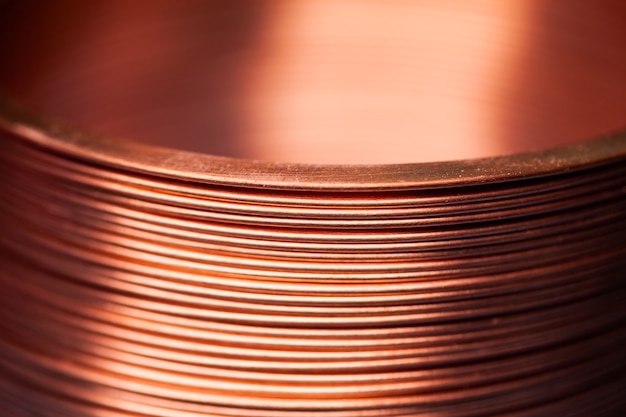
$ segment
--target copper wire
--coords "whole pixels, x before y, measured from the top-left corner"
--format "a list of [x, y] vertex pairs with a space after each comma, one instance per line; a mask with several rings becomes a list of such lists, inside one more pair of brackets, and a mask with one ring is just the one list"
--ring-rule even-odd
[[356, 416], [383, 415], [547, 415], [588, 415], [588, 409], [571, 404], [603, 404], [608, 415], [623, 408], [625, 360], [620, 346], [624, 343], [625, 204], [624, 155], [567, 170], [465, 186], [456, 184], [402, 191], [267, 190], [189, 181], [120, 167], [45, 147], [6, 124], [2, 158], [3, 229], [2, 358], [4, 372], [2, 401], [15, 416], [45, 408], [47, 415], [295, 416], [302, 415]]
[[537, 151], [479, 159], [396, 165], [310, 165], [229, 158], [174, 150], [96, 136], [27, 116], [3, 99], [0, 114], [0, 415], [74, 417], [214, 417], [537, 416], [617, 417], [626, 414], [626, 184], [626, 131]]

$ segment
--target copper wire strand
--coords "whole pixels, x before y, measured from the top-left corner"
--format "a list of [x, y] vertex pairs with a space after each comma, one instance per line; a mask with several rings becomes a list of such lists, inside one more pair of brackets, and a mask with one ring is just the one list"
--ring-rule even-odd
[[[518, 202], [513, 202], [491, 208], [492, 203], [487, 203], [487, 207], [481, 207], [481, 204], [465, 205], [460, 206], [461, 213], [468, 212], [469, 220], [456, 220], [456, 216], [447, 217], [445, 212], [454, 209], [454, 205], [441, 208], [421, 208], [405, 211], [402, 217], [410, 215], [410, 219], [378, 220], [354, 220], [355, 213], [331, 213], [336, 220], [315, 220], [317, 211], [313, 213], [303, 213], [296, 217], [290, 216], [286, 208], [281, 208], [283, 217], [261, 217], [261, 212], [252, 212], [250, 217], [226, 213], [238, 213], [231, 207], [221, 209], [210, 206], [198, 207], [202, 210], [189, 209], [187, 205], [174, 205], [169, 201], [165, 201], [166, 205], [156, 204], [143, 198], [141, 190], [136, 190], [132, 199], [121, 197], [108, 193], [99, 193], [97, 197], [119, 204], [144, 210], [182, 218], [200, 218], [208, 220], [245, 224], [279, 226], [332, 227], [399, 227], [422, 226], [434, 224], [442, 222], [448, 225], [453, 225], [457, 222], [475, 222], [489, 217], [491, 210], [498, 210], [500, 219], [506, 218], [509, 211], [511, 216], [532, 215], [532, 210], [539, 212], [545, 212], [551, 210], [550, 200], [555, 200], [562, 204], [567, 203], [570, 198], [579, 204], [583, 202], [579, 196], [571, 190], [558, 192], [553, 197], [547, 193], [540, 194], [537, 201], [527, 195]], [[101, 185], [91, 184], [80, 177], [76, 180], [82, 188], [88, 187], [92, 190], [105, 188]], [[375, 219], [380, 216], [380, 212], [366, 211], [362, 216]], [[115, 194], [119, 194], [124, 190], [119, 187], [111, 186], [116, 190]], [[391, 208], [388, 213], [392, 218], [397, 216]], [[49, 181], [54, 171], [46, 174]], [[420, 216], [421, 212], [428, 213], [428, 217]], [[298, 222], [299, 216], [308, 217]], [[512, 205], [512, 209], [507, 210], [507, 204]], [[538, 203], [548, 200], [544, 205]], [[436, 215], [437, 219], [430, 219]]]
[[[263, 208], [237, 202], [239, 215], [215, 215], [233, 210], [233, 203], [212, 205], [200, 192], [178, 200], [175, 194], [160, 194], [156, 188], [119, 187], [121, 177], [100, 176], [87, 164], [69, 160], [66, 168], [58, 155], [50, 166], [3, 156], [5, 173], [19, 177], [21, 186], [2, 185], [13, 204], [0, 206], [0, 214], [14, 225], [0, 239], [8, 254], [4, 262], [11, 274], [3, 278], [3, 300], [4, 368], [42, 389], [56, 381], [49, 408], [60, 407], [68, 400], [78, 409], [107, 409], [109, 414], [261, 416], [269, 409], [276, 416], [319, 415], [377, 416], [376, 409], [386, 408], [385, 415], [416, 415], [416, 404], [428, 404], [426, 414], [445, 412], [460, 401], [471, 403], [464, 416], [555, 406], [560, 399], [586, 391], [574, 379], [554, 391], [540, 388], [574, 374], [585, 375], [585, 387], [613, 380], [624, 368], [623, 355], [608, 348], [623, 343], [624, 311], [605, 309], [592, 317], [585, 313], [612, 298], [617, 306], [622, 301], [620, 281], [604, 279], [623, 267], [624, 245], [618, 244], [625, 232], [622, 163], [547, 180], [545, 191], [536, 181], [511, 183], [511, 192], [493, 200], [481, 198], [478, 188], [458, 201], [458, 222], [448, 215], [455, 206], [423, 206], [415, 199], [416, 209], [389, 212], [391, 217], [411, 219], [399, 230], [396, 220], [385, 220], [385, 209], [363, 209], [364, 228], [356, 228], [345, 219], [357, 217], [353, 208], [324, 211], [324, 220], [299, 229], [283, 219], [311, 216], [273, 203], [270, 208], [286, 217], [262, 217]], [[393, 251], [351, 253], [354, 245], [372, 244], [372, 250], [392, 236], [398, 243]], [[81, 379], [97, 385], [99, 396], [78, 387]], [[51, 375], [75, 375], [60, 385]], [[17, 397], [11, 401], [17, 411], [26, 407]], [[107, 394], [116, 397], [115, 407], [107, 406]], [[38, 306], [16, 315], [22, 304]], [[295, 253], [289, 246], [300, 242], [306, 246]], [[365, 197], [360, 206], [376, 207], [376, 196], [369, 205]], [[42, 350], [37, 341], [43, 339], [52, 341]], [[330, 227], [326, 233], [309, 233], [321, 227]], [[279, 233], [293, 237], [284, 245]], [[307, 257], [307, 244], [317, 249]], [[241, 236], [229, 243], [228, 236]]]
[[[573, 15], [536, 10], [545, 20], [522, 30], [522, 21], [473, 12], [472, 5], [441, 5], [420, 2], [421, 13], [460, 10], [452, 26], [479, 19], [481, 29], [501, 21], [513, 37], [470, 32], [454, 47], [449, 33], [412, 47], [398, 34], [376, 59], [400, 63], [389, 88], [420, 95], [447, 100], [452, 93], [468, 98], [468, 119], [489, 125], [475, 134], [483, 140], [527, 135], [537, 148], [470, 159], [416, 163], [334, 165], [275, 162], [170, 149], [78, 131], [69, 124], [44, 122], [0, 98], [0, 415], [14, 417], [488, 417], [614, 417], [626, 415], [626, 135], [625, 129], [564, 145], [567, 117], [589, 118], [590, 125], [623, 117], [617, 78], [626, 61], [617, 56], [621, 33], [616, 24], [626, 10], [609, 2], [596, 6], [608, 23], [594, 15], [575, 24], [578, 2], [568, 3]], [[257, 17], [250, 8], [244, 25], [237, 6], [152, 1], [150, 14], [142, 6], [132, 25], [107, 32], [106, 19], [126, 17], [116, 2], [98, 2], [98, 9], [85, 8], [103, 21], [85, 20], [92, 33], [72, 51], [59, 44], [57, 68], [42, 57], [43, 72], [60, 72], [50, 84], [27, 71], [20, 80], [40, 103], [92, 103], [95, 115], [114, 105], [100, 89], [135, 89], [133, 67], [127, 79], [115, 68], [153, 63], [154, 78], [137, 91], [158, 103], [158, 89], [164, 88], [163, 108], [153, 109], [145, 97], [119, 123], [157, 113], [141, 133], [170, 129], [157, 115], [194, 111], [185, 98], [186, 75], [204, 71], [199, 58], [169, 66], [166, 60], [182, 60], [174, 51], [195, 38], [214, 53], [210, 60], [234, 74], [202, 77], [218, 106], [198, 109], [203, 118], [232, 117], [236, 130], [208, 134], [213, 144], [231, 146], [259, 116], [251, 136], [271, 136], [271, 107], [289, 103], [296, 116], [301, 103], [269, 82], [260, 88], [279, 92], [276, 103], [252, 88], [269, 65], [263, 59], [246, 62], [249, 51], [278, 60], [282, 48], [295, 47], [297, 58], [338, 59], [316, 54], [317, 40], [301, 47], [298, 33], [275, 49], [263, 49], [274, 32], [254, 32], [249, 46], [243, 39]], [[490, 41], [526, 82], [488, 76], [484, 83], [498, 92], [491, 95], [468, 87], [485, 74], [471, 65], [488, 61], [471, 47]], [[124, 42], [145, 32], [164, 34], [154, 44], [167, 53], [154, 63]], [[571, 73], [540, 55], [512, 57], [535, 30], [556, 62], [566, 62]], [[325, 40], [333, 52], [344, 51], [350, 64], [369, 54], [338, 35]], [[405, 69], [425, 66], [452, 76], [443, 89], [438, 77], [402, 81]], [[320, 78], [341, 78], [360, 95], [360, 74], [325, 71], [304, 60]], [[298, 65], [275, 62], [273, 77], [288, 84]], [[573, 97], [593, 104], [571, 113], [553, 113]], [[439, 127], [464, 123], [446, 115], [457, 110], [445, 103], [445, 117], [431, 121]], [[587, 86], [578, 71], [589, 71], [589, 81], [604, 70], [609, 81]], [[472, 56], [460, 66], [451, 58], [466, 45]], [[241, 35], [233, 52], [221, 25]], [[426, 141], [443, 142], [454, 151], [443, 134], [425, 131]], [[231, 105], [240, 89], [243, 97], [236, 116], [229, 115]], [[422, 50], [432, 50], [437, 59], [416, 63]], [[120, 62], [108, 62], [110, 45], [119, 47]], [[179, 124], [172, 144], [192, 129], [184, 123]], [[319, 135], [321, 148], [326, 147], [322, 129], [291, 133]], [[340, 4], [348, 10], [359, 2], [311, 2], [294, 4]], [[177, 65], [189, 69], [171, 87]], [[0, 41], [0, 56], [17, 57]], [[231, 67], [230, 60], [246, 67], [245, 77]], [[391, 137], [399, 133], [391, 128], [371, 135]], [[409, 123], [428, 124], [419, 111]], [[419, 7], [400, 2], [395, 13]], [[200, 12], [220, 14], [207, 24]], [[78, 53], [64, 68], [62, 56]], [[150, 16], [172, 15], [172, 20], [151, 20]], [[495, 132], [498, 124], [511, 124], [506, 132]], [[97, 82], [97, 88], [80, 87], [82, 82]], [[580, 87], [574, 96], [566, 94], [565, 88]], [[533, 69], [534, 58], [549, 63]], [[543, 109], [539, 100], [557, 103]], [[319, 118], [318, 124], [338, 122]]]

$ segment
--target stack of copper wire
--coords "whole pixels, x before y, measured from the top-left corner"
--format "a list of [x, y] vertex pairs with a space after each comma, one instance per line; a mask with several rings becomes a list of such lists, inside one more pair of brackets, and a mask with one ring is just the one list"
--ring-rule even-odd
[[[626, 415], [626, 75], [626, 3], [619, 0], [515, 1], [481, 0], [458, 2], [424, 0], [372, 2], [352, 0], [266, 1], [100, 1], [58, 0], [54, 2], [0, 1], [0, 91], [0, 155], [0, 417], [362, 417], [397, 416], [622, 417]], [[28, 107], [39, 116], [24, 116], [16, 107]]]
[[[6, 415], [89, 416], [283, 416], [520, 415], [615, 416], [626, 409], [625, 319], [626, 271], [626, 141], [623, 134], [533, 154], [468, 162], [378, 167], [300, 167], [299, 176], [290, 175], [290, 165], [247, 162], [183, 153], [173, 154], [140, 145], [88, 138], [5, 121], [2, 136], [2, 219], [1, 401]], [[231, 172], [255, 172], [255, 176], [232, 177]]]

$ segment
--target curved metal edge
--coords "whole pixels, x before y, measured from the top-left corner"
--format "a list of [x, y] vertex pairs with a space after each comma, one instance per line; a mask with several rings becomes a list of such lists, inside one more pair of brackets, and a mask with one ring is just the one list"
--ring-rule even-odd
[[240, 159], [165, 148], [112, 138], [95, 136], [60, 124], [49, 123], [19, 110], [0, 97], [0, 129], [15, 137], [60, 153], [97, 164], [135, 172], [199, 183], [248, 188], [307, 191], [390, 191], [444, 188], [519, 180], [578, 170], [620, 159], [626, 159], [626, 129], [584, 141], [538, 151], [477, 159], [407, 164], [331, 165], [299, 164]]

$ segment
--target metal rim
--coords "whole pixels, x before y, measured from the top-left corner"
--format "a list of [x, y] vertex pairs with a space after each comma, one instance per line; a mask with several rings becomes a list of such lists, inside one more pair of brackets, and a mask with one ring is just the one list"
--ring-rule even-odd
[[374, 191], [412, 190], [453, 187], [545, 176], [555, 173], [578, 170], [626, 157], [626, 130], [578, 142], [543, 150], [501, 156], [464, 160], [406, 164], [331, 165], [270, 162], [218, 156], [187, 151], [165, 148], [124, 140], [94, 136], [68, 127], [44, 122], [15, 110], [4, 100], [0, 100], [0, 126], [32, 142], [51, 150], [94, 163], [142, 173], [148, 173], [165, 177], [218, 185], [281, 190]]

